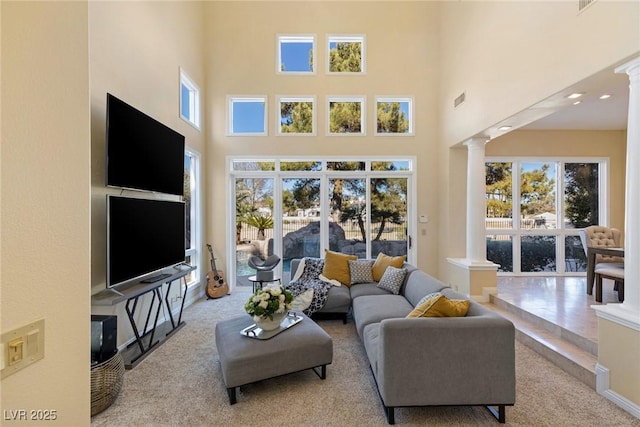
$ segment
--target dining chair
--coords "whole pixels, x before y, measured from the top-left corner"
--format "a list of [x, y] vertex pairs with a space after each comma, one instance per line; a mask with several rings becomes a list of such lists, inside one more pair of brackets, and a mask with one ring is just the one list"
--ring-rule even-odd
[[613, 280], [615, 284], [614, 290], [617, 290], [619, 303], [624, 301], [624, 265], [609, 263], [601, 263], [595, 267], [595, 298], [596, 302], [602, 302], [602, 283], [604, 278]]
[[[580, 230], [580, 237], [586, 256], [590, 247], [621, 247], [621, 233], [619, 229], [597, 225], [593, 225]], [[609, 278], [615, 281], [615, 286], [614, 290], [618, 290], [620, 298], [620, 283], [623, 283], [624, 273], [624, 258], [622, 257], [600, 254], [596, 254], [594, 271], [596, 286], [596, 294], [598, 291], [597, 283], [600, 276], [600, 299], [596, 295], [596, 301], [601, 302], [601, 284], [602, 276]], [[591, 283], [587, 285], [592, 291], [594, 283]], [[613, 278], [606, 276], [607, 272], [613, 274]], [[599, 275], [597, 270], [602, 271]]]
[[[590, 226], [580, 230], [580, 237], [586, 256], [588, 247], [621, 247], [621, 233], [619, 229], [597, 225], [595, 226]], [[624, 264], [624, 258], [620, 257], [598, 254], [596, 256], [596, 264], [605, 262], [608, 263], [619, 263]]]

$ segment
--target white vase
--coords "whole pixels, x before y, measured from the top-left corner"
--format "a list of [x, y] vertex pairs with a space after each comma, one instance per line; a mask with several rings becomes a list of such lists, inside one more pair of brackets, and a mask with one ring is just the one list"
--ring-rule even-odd
[[258, 321], [256, 321], [256, 325], [265, 331], [269, 331], [277, 329], [286, 315], [286, 313], [277, 313], [273, 315], [273, 320], [269, 319], [268, 317]]

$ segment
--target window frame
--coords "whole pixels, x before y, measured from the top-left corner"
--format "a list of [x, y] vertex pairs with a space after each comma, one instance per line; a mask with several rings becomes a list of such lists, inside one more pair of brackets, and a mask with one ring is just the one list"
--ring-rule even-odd
[[[315, 95], [296, 95], [292, 96], [284, 95], [278, 95], [275, 100], [276, 104], [276, 112], [275, 116], [276, 120], [276, 136], [297, 137], [317, 136], [317, 101]], [[300, 132], [292, 133], [282, 132], [281, 121], [282, 120], [281, 113], [281, 102], [311, 102], [312, 106], [312, 131], [308, 133], [298, 133]]]
[[[415, 136], [415, 125], [414, 121], [415, 99], [413, 96], [399, 95], [398, 96], [392, 95], [376, 95], [374, 98], [373, 108], [374, 132], [374, 136], [401, 137], [408, 137]], [[378, 132], [377, 124], [378, 120], [378, 103], [392, 103], [395, 102], [401, 103], [406, 102], [408, 103], [408, 112], [407, 110], [409, 125], [408, 131], [404, 133], [386, 133]]]
[[191, 265], [197, 267], [191, 274], [187, 276], [187, 288], [200, 285], [201, 281], [201, 274], [203, 270], [202, 237], [202, 221], [201, 176], [201, 156], [199, 152], [189, 147], [185, 147], [185, 157], [189, 156], [191, 158], [190, 165], [190, 188], [191, 198], [189, 215], [191, 228], [190, 232], [191, 236], [191, 247], [185, 250], [185, 257], [191, 257]]
[[[345, 136], [349, 137], [366, 136], [366, 96], [360, 95], [349, 96], [349, 95], [334, 96], [326, 96], [326, 136]], [[330, 127], [331, 122], [330, 118], [331, 114], [331, 102], [355, 102], [353, 103], [359, 102], [361, 110], [360, 117], [360, 124], [361, 128], [360, 132], [343, 133], [335, 132], [331, 132]]]
[[[317, 39], [315, 34], [276, 34], [276, 74], [283, 75], [313, 75], [317, 74]], [[297, 43], [312, 42], [312, 54], [313, 66], [311, 71], [286, 71], [281, 69], [282, 63], [282, 50], [281, 50], [283, 41], [290, 43]]]
[[[200, 88], [181, 66], [179, 69], [179, 117], [198, 130], [201, 130], [201, 117]], [[190, 94], [192, 95], [189, 100], [189, 116], [185, 116], [182, 110], [183, 100], [183, 86], [186, 87]]]
[[[327, 34], [326, 39], [325, 71], [327, 75], [338, 75], [343, 76], [350, 75], [361, 76], [366, 74], [366, 34]], [[331, 43], [339, 43], [342, 42], [361, 42], [361, 70], [358, 72], [334, 71], [330, 71], [330, 61]]]
[[[328, 212], [329, 197], [327, 191], [327, 181], [333, 177], [373, 179], [380, 178], [407, 178], [407, 200], [406, 208], [407, 216], [406, 222], [407, 230], [407, 263], [415, 264], [418, 257], [418, 246], [415, 242], [419, 230], [417, 218], [417, 189], [418, 171], [416, 156], [331, 156], [327, 157], [309, 156], [254, 156], [230, 155], [225, 157], [225, 173], [228, 177], [226, 203], [228, 223], [226, 236], [227, 240], [229, 267], [227, 271], [227, 283], [237, 283], [236, 267], [236, 209], [236, 178], [253, 178], [274, 179], [273, 189], [274, 199], [273, 217], [283, 219], [281, 204], [282, 178], [319, 178], [323, 189], [320, 194], [321, 212]], [[344, 161], [365, 162], [364, 170], [348, 171], [327, 169], [327, 164], [336, 161]], [[321, 162], [321, 167], [317, 170], [281, 170], [281, 162]], [[274, 170], [234, 169], [234, 164], [243, 165], [248, 162], [274, 163]], [[372, 170], [372, 164], [376, 162], [401, 162], [407, 167], [397, 170]], [[328, 235], [328, 219], [321, 222], [320, 233], [321, 250], [330, 247]], [[282, 242], [280, 238], [275, 238], [273, 252], [283, 254]], [[273, 230], [274, 236], [282, 235], [281, 223], [277, 220]], [[283, 262], [276, 267], [275, 273], [282, 278]], [[367, 231], [371, 229], [367, 219]]]
[[[609, 225], [609, 179], [609, 167], [610, 159], [606, 157], [518, 157], [491, 156], [484, 159], [484, 163], [510, 163], [512, 170], [512, 218], [521, 218], [521, 212], [520, 208], [521, 202], [520, 191], [521, 169], [523, 163], [556, 163], [555, 177], [556, 181], [556, 227], [549, 229], [525, 229], [520, 226], [520, 221], [511, 221], [511, 228], [486, 228], [486, 215], [485, 216], [485, 236], [493, 235], [508, 236], [512, 239], [512, 271], [498, 271], [499, 276], [580, 276], [587, 273], [581, 272], [567, 271], [565, 250], [567, 237], [578, 236], [581, 229], [564, 227], [565, 209], [564, 202], [565, 180], [565, 164], [580, 163], [597, 163], [599, 167], [598, 187], [599, 197], [599, 222], [604, 225]], [[556, 238], [555, 251], [556, 267], [555, 271], [527, 272], [522, 272], [522, 237], [536, 237], [538, 236], [552, 236]]]
[[[268, 95], [227, 95], [227, 121], [226, 136], [268, 136]], [[233, 128], [234, 112], [234, 105], [237, 101], [238, 103], [247, 102], [245, 103], [254, 102], [262, 102], [264, 110], [263, 117], [263, 121], [262, 121], [264, 130], [261, 132], [235, 132]]]

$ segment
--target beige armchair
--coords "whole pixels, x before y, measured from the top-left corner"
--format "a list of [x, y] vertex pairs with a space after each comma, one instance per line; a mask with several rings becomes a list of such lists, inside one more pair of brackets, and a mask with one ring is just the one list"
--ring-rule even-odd
[[[594, 278], [596, 283], [596, 301], [602, 302], [602, 279], [607, 278], [615, 281], [615, 288], [618, 292], [618, 297], [621, 302], [624, 298], [624, 258], [622, 257], [603, 254], [596, 254], [594, 264], [588, 267], [587, 276], [587, 293], [592, 295]], [[589, 247], [617, 248], [621, 247], [621, 234], [619, 230], [615, 228], [611, 228], [597, 225], [599, 226], [590, 226], [580, 230], [580, 237], [586, 255]]]

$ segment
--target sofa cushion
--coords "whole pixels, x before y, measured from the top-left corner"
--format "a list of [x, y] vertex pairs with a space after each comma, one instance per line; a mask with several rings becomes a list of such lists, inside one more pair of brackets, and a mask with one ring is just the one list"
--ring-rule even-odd
[[377, 282], [373, 282], [369, 283], [365, 283], [352, 285], [350, 288], [350, 293], [352, 301], [353, 300], [361, 296], [370, 295], [387, 295], [391, 294], [387, 290], [377, 287]]
[[359, 336], [362, 340], [363, 329], [369, 324], [376, 323], [388, 318], [404, 318], [410, 313], [413, 308], [403, 296], [399, 295], [393, 295], [388, 293], [385, 295], [365, 295], [352, 300], [353, 316]]
[[401, 268], [404, 263], [406, 256], [395, 256], [395, 257], [387, 255], [381, 252], [378, 255], [373, 265], [372, 270], [372, 274], [374, 281], [379, 282], [388, 266], [392, 266], [397, 268]]
[[405, 269], [388, 266], [385, 271], [382, 277], [377, 285], [378, 287], [389, 291], [394, 294], [399, 294], [400, 290], [405, 278], [407, 272]]
[[328, 291], [326, 303], [321, 309], [316, 312], [320, 313], [347, 313], [351, 306], [351, 300], [349, 288], [345, 286], [332, 286]]
[[338, 281], [342, 284], [349, 286], [351, 283], [351, 279], [348, 261], [351, 260], [357, 260], [357, 256], [353, 255], [349, 255], [325, 249], [325, 259], [322, 274], [324, 276], [328, 279], [333, 279]]
[[470, 300], [458, 299], [450, 299], [441, 293], [435, 293], [411, 311], [407, 317], [465, 317], [468, 311], [470, 304]]
[[411, 272], [406, 280], [406, 283], [402, 292], [410, 303], [414, 308], [424, 296], [431, 293], [443, 291], [443, 289], [448, 288], [444, 283], [429, 275], [421, 270], [416, 269]]
[[366, 283], [373, 282], [372, 269], [373, 261], [369, 260], [350, 260], [348, 261], [350, 272], [350, 277], [351, 279], [350, 284], [352, 285], [360, 283]]
[[362, 341], [364, 345], [367, 356], [369, 360], [370, 366], [373, 372], [376, 377], [378, 376], [378, 359], [380, 351], [379, 346], [379, 341], [380, 323], [374, 323], [366, 326], [363, 330], [363, 336]]

